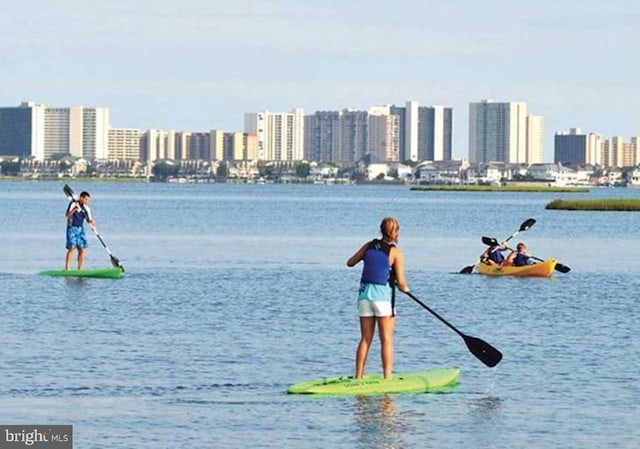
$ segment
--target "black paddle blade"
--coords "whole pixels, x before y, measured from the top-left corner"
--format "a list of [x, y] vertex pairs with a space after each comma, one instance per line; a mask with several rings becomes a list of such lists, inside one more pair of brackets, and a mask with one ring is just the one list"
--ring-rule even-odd
[[474, 266], [475, 265], [469, 265], [471, 266], [466, 266], [458, 273], [463, 274], [471, 274], [473, 270]]
[[474, 355], [488, 367], [495, 367], [501, 360], [503, 356], [501, 352], [486, 342], [478, 338], [464, 335], [463, 338], [469, 351]]
[[66, 184], [65, 184], [63, 188], [63, 190], [66, 196], [72, 199], [75, 199], [73, 190]]
[[562, 273], [567, 273], [571, 271], [571, 268], [565, 265], [558, 263], [557, 262], [554, 269]]
[[482, 238], [482, 242], [486, 245], [491, 246], [495, 246], [499, 245], [499, 244], [496, 238], [483, 236]]
[[522, 223], [519, 229], [519, 232], [522, 232], [527, 230], [536, 223], [536, 220], [534, 218], [530, 218], [528, 219]]
[[124, 272], [125, 270], [123, 266], [121, 264], [117, 257], [110, 255], [110, 259], [112, 264], [115, 268], [119, 268]]

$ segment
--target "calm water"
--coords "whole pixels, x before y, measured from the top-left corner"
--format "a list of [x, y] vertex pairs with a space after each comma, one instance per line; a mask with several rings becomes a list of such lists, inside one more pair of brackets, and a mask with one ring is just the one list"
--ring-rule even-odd
[[[640, 196], [640, 189], [595, 189], [587, 194], [526, 194], [411, 192], [407, 188], [370, 186], [71, 184], [75, 190], [90, 189], [93, 209], [102, 237], [127, 270], [123, 280], [69, 280], [36, 276], [37, 271], [63, 266], [66, 201], [60, 183], [0, 183], [0, 298], [5, 309], [0, 316], [0, 424], [73, 424], [76, 448], [428, 448], [639, 448], [640, 346], [636, 328], [640, 317], [640, 213], [547, 212], [543, 206], [554, 198]], [[504, 352], [504, 360], [492, 370], [469, 354], [461, 338], [405, 296], [400, 297], [396, 339], [396, 372], [457, 365], [461, 367], [461, 385], [450, 393], [364, 398], [312, 398], [285, 395], [288, 384], [318, 377], [351, 373], [358, 336], [355, 295], [360, 272], [345, 266], [346, 259], [365, 241], [376, 236], [378, 223], [384, 215], [396, 215], [401, 223], [401, 245], [406, 254], [408, 280], [414, 294], [467, 334], [484, 339]], [[505, 239], [529, 216], [539, 221], [512, 241], [524, 240], [533, 255], [556, 258], [573, 270], [550, 279], [501, 279], [455, 274], [482, 252], [481, 235]], [[86, 267], [108, 267], [108, 255], [92, 235]], [[374, 345], [367, 372], [380, 372], [379, 347]]]

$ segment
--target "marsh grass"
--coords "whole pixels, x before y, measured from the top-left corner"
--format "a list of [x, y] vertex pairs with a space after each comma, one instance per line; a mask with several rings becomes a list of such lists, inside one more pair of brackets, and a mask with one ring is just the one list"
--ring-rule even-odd
[[603, 199], [591, 199], [569, 200], [556, 199], [546, 205], [546, 209], [555, 210], [602, 211], [640, 211], [640, 199], [627, 199], [605, 198]]
[[590, 190], [586, 188], [564, 187], [529, 186], [523, 186], [519, 185], [509, 186], [490, 186], [467, 185], [463, 186], [423, 186], [411, 187], [410, 190], [423, 191], [459, 191], [482, 192], [549, 192], [572, 193], [585, 193]]

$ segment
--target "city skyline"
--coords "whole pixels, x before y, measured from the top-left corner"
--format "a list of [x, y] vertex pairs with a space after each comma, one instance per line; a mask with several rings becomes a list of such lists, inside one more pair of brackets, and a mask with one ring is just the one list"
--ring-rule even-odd
[[598, 5], [573, 0], [537, 2], [535, 7], [499, 0], [483, 5], [458, 0], [432, 5], [412, 1], [324, 2], [261, 1], [215, 2], [194, 1], [185, 6], [166, 1], [52, 2], [41, 0], [16, 4], [0, 16], [0, 24], [6, 37], [0, 44], [5, 69], [0, 77], [0, 104], [17, 104], [29, 98], [51, 106], [70, 104], [108, 106], [114, 119], [112, 126], [148, 129], [242, 129], [242, 114], [254, 110], [288, 111], [296, 107], [309, 111], [350, 108], [365, 110], [373, 105], [402, 104], [407, 100], [448, 105], [456, 112], [452, 157], [465, 158], [468, 150], [468, 104], [487, 97], [500, 101], [522, 101], [545, 118], [544, 161], [553, 160], [553, 133], [577, 127], [606, 136], [630, 137], [640, 133], [636, 112], [640, 107], [636, 77], [640, 64], [636, 57], [640, 44], [636, 38], [640, 5], [630, 0]]

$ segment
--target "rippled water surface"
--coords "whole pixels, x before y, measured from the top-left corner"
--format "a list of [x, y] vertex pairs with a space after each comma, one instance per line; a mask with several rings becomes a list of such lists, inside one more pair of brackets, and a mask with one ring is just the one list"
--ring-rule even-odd
[[[73, 279], [39, 277], [36, 272], [64, 265], [64, 199], [62, 183], [0, 182], [0, 298], [5, 309], [0, 316], [0, 422], [7, 424], [73, 424], [76, 448], [228, 447], [233, 448], [636, 448], [640, 446], [639, 317], [640, 263], [640, 213], [547, 211], [543, 207], [554, 198], [640, 196], [640, 189], [595, 189], [586, 194], [542, 194], [413, 192], [405, 187], [264, 185], [71, 184], [76, 191], [89, 190], [101, 236], [127, 269], [123, 280]], [[345, 260], [365, 241], [376, 236], [380, 219], [388, 214], [399, 217], [409, 283], [414, 294], [465, 333], [486, 340], [505, 354], [502, 363], [490, 370], [468, 352], [462, 339], [406, 296], [399, 297], [395, 372], [460, 365], [460, 386], [448, 393], [377, 397], [312, 398], [286, 395], [288, 384], [319, 377], [351, 373], [358, 334], [355, 297], [360, 269], [346, 269]], [[481, 235], [506, 238], [531, 216], [538, 222], [512, 241], [525, 241], [536, 257], [555, 257], [573, 271], [546, 279], [491, 278], [456, 273], [474, 262], [482, 249]], [[108, 254], [91, 235], [86, 267], [108, 267]], [[368, 360], [368, 372], [381, 372], [377, 342]]]

